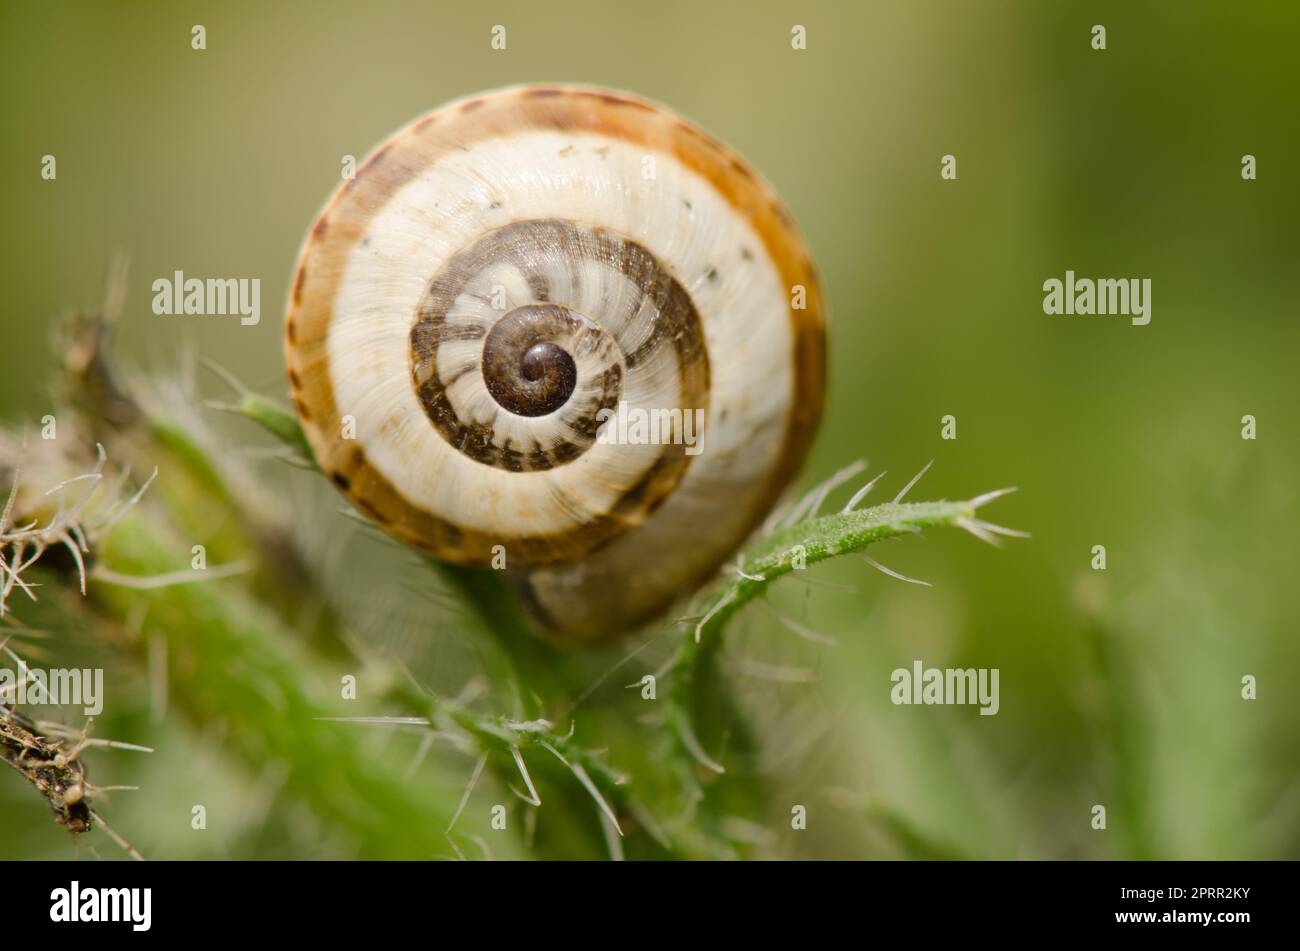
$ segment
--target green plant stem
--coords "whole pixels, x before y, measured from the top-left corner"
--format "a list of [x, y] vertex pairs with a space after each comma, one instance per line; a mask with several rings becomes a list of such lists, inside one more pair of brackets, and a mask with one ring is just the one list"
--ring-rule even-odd
[[[225, 722], [229, 744], [250, 769], [261, 769], [268, 762], [282, 762], [288, 768], [287, 787], [334, 827], [352, 832], [359, 856], [373, 858], [428, 858], [448, 851], [443, 832], [450, 818], [436, 800], [414, 784], [402, 784], [388, 758], [369, 751], [367, 732], [352, 725], [319, 721], [343, 712], [341, 701], [327, 701], [337, 676], [284, 630], [275, 616], [241, 591], [237, 581], [204, 581], [197, 571], [195, 581], [147, 590], [90, 582], [89, 607], [99, 620], [127, 632], [143, 607], [143, 629], [165, 641], [170, 698], [198, 728]], [[174, 573], [183, 545], [143, 514], [131, 513], [114, 528], [101, 551], [101, 562], [120, 575], [148, 577]], [[143, 653], [142, 636], [131, 642], [137, 653]]]

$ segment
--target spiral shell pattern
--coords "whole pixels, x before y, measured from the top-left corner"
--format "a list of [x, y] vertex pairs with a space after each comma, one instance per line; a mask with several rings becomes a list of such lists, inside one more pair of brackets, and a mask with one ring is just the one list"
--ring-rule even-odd
[[[399, 131], [335, 194], [309, 233], [298, 264], [286, 325], [289, 378], [299, 416], [320, 464], [354, 503], [390, 533], [447, 561], [484, 567], [504, 561], [536, 614], [552, 629], [578, 638], [601, 637], [644, 620], [713, 571], [759, 521], [802, 462], [820, 411], [824, 354], [822, 300], [812, 265], [788, 215], [762, 181], [733, 153], [664, 108], [624, 94], [577, 87], [519, 87], [452, 103]], [[610, 420], [658, 419], [658, 439], [607, 438]]]

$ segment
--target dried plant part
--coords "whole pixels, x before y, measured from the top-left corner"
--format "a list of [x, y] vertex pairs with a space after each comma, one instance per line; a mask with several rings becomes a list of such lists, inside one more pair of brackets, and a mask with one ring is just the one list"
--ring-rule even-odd
[[[36, 601], [35, 585], [24, 577], [47, 553], [58, 551], [69, 556], [77, 574], [80, 593], [85, 595], [93, 542], [103, 537], [140, 500], [158, 474], [156, 469], [134, 493], [126, 497], [121, 490], [129, 473], [122, 472], [114, 489], [116, 501], [108, 502], [101, 490], [106, 479], [107, 456], [103, 446], [97, 444], [95, 460], [89, 470], [58, 481], [43, 490], [36, 482], [24, 478], [24, 470], [16, 465], [8, 471], [8, 490], [0, 510], [0, 618], [9, 613], [8, 599], [17, 591]], [[70, 467], [66, 460], [37, 459], [41, 472], [64, 472]], [[24, 452], [24, 447], [1, 446], [4, 458], [33, 454]]]
[[75, 836], [91, 829], [93, 816], [89, 803], [89, 791], [85, 769], [79, 758], [79, 746], [70, 746], [66, 739], [41, 736], [36, 724], [24, 715], [5, 706], [0, 706], [0, 758], [26, 777], [47, 802], [57, 822]]

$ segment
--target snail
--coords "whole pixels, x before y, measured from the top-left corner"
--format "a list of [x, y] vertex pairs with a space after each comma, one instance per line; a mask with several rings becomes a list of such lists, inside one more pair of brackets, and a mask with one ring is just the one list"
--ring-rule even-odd
[[807, 248], [775, 193], [736, 153], [663, 106], [623, 92], [575, 86], [531, 85], [476, 95], [441, 107], [395, 132], [335, 192], [311, 227], [300, 253], [286, 317], [287, 367], [295, 408], [319, 464], [352, 503], [391, 535], [449, 563], [506, 569], [539, 625], [562, 641], [590, 642], [642, 625], [710, 578], [764, 519], [804, 461], [822, 409], [825, 351], [823, 296]]

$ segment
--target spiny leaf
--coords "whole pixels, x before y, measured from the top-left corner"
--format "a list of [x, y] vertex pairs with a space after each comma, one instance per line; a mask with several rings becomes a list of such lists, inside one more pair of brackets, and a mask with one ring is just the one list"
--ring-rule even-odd
[[885, 503], [865, 510], [842, 512], [808, 520], [762, 539], [746, 551], [740, 563], [740, 575], [704, 602], [704, 609], [694, 626], [693, 640], [697, 644], [712, 633], [720, 631], [730, 616], [746, 603], [761, 594], [780, 577], [794, 570], [831, 558], [859, 551], [874, 543], [935, 527], [954, 526], [979, 534], [1012, 532], [978, 519], [975, 511], [990, 498], [980, 497], [969, 501], [906, 503]]
[[[683, 749], [704, 768], [720, 773], [724, 768], [703, 750], [694, 724], [695, 690], [717, 650], [727, 623], [744, 605], [763, 594], [781, 576], [834, 557], [861, 551], [874, 543], [936, 527], [960, 527], [984, 541], [996, 542], [997, 535], [1022, 537], [1026, 534], [978, 519], [977, 509], [1012, 490], [1007, 489], [986, 493], [969, 500], [908, 503], [894, 501], [859, 511], [848, 510], [808, 520], [779, 530], [753, 544], [738, 561], [735, 578], [701, 598], [690, 616], [691, 629], [663, 673], [674, 673], [668, 717]], [[915, 483], [914, 479], [896, 499]]]

